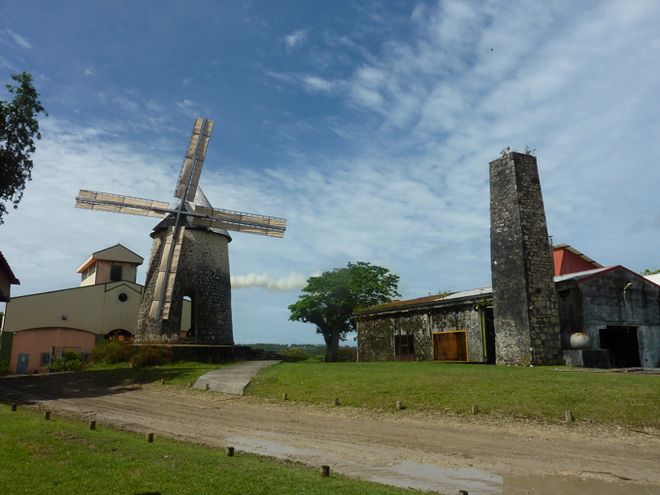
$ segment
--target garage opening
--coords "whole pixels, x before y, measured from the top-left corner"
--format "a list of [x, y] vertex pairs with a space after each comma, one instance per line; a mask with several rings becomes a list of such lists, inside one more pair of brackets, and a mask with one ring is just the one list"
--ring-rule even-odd
[[451, 361], [466, 362], [468, 354], [467, 351], [467, 331], [463, 330], [457, 330], [459, 331], [433, 332], [433, 344], [434, 360], [445, 361]]
[[611, 363], [613, 367], [618, 367], [622, 368], [629, 367], [641, 367], [637, 327], [627, 326], [608, 326], [604, 329], [599, 329], [601, 348], [608, 349], [610, 352]]

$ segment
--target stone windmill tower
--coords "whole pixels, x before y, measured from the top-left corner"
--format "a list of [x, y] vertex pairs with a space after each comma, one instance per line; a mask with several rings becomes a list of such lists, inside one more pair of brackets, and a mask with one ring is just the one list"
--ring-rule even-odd
[[[102, 211], [162, 218], [151, 234], [153, 241], [144, 294], [138, 317], [136, 342], [173, 342], [213, 345], [233, 345], [228, 249], [228, 244], [231, 240], [228, 230], [282, 238], [286, 229], [286, 220], [277, 217], [213, 208], [198, 185], [214, 121], [197, 117], [175, 189], [173, 206], [165, 202], [81, 189], [75, 207]], [[179, 332], [184, 297], [192, 300], [191, 330], [185, 337]]]

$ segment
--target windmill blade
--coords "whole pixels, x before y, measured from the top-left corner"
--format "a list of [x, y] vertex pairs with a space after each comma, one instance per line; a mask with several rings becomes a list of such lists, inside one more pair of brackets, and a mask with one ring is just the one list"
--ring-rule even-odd
[[210, 208], [199, 205], [195, 205], [195, 212], [196, 216], [192, 217], [192, 221], [195, 226], [204, 227], [213, 227], [228, 230], [282, 238], [286, 229], [286, 219], [282, 218], [250, 213], [222, 209]]
[[80, 190], [79, 194], [76, 198], [75, 208], [96, 210], [109, 212], [154, 217], [161, 217], [171, 211], [169, 207], [168, 203], [159, 201], [109, 193], [87, 190]]
[[195, 195], [199, 181], [203, 166], [208, 145], [214, 124], [212, 120], [201, 118], [196, 118], [193, 130], [187, 151], [181, 169], [174, 196], [181, 199], [185, 196], [186, 201], [194, 201]]
[[155, 287], [151, 304], [149, 316], [154, 319], [161, 318], [163, 321], [168, 319], [173, 296], [178, 265], [179, 264], [181, 248], [186, 227], [180, 226], [177, 232], [176, 228], [171, 229], [166, 238], [161, 257], [157, 275]]

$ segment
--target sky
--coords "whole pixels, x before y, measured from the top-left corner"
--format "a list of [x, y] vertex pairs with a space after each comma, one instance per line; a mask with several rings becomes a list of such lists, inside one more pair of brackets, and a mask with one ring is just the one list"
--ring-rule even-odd
[[[148, 259], [154, 219], [73, 209], [79, 188], [170, 201], [196, 115], [216, 121], [200, 184], [213, 206], [288, 218], [284, 240], [234, 233], [230, 248], [234, 335], [236, 342], [322, 343], [312, 325], [288, 321], [288, 305], [295, 302], [307, 277], [360, 260], [384, 266], [400, 276], [400, 293], [405, 298], [490, 285], [488, 164], [505, 148], [536, 150], [549, 231], [555, 243], [568, 243], [604, 265], [620, 264], [637, 271], [660, 267], [660, 3], [655, 1], [331, 1], [119, 1], [115, 2], [4, 0], [0, 3], [0, 82], [9, 82], [12, 73], [30, 71], [49, 115], [41, 119], [42, 139], [36, 144], [33, 177], [17, 210], [11, 210], [0, 229], [0, 247], [22, 284], [11, 289], [14, 296], [75, 286], [80, 282], [76, 269], [90, 253], [119, 242]], [[137, 281], [143, 283], [147, 266], [141, 267]]]

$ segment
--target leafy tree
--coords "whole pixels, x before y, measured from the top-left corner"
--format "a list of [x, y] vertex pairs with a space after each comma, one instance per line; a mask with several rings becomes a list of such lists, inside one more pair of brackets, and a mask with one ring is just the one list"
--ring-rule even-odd
[[289, 306], [290, 315], [289, 319], [293, 321], [309, 322], [315, 324], [317, 333], [323, 334], [326, 346], [325, 361], [337, 361], [339, 341], [344, 339], [347, 332], [356, 330], [352, 314], [355, 309], [384, 303], [400, 295], [397, 290], [399, 277], [385, 268], [364, 262], [350, 263], [346, 267], [325, 272], [319, 276], [308, 278], [307, 284], [297, 302]]
[[645, 269], [642, 273], [642, 275], [652, 275], [660, 273], [660, 269], [653, 270], [649, 269]]
[[46, 113], [40, 102], [38, 93], [32, 84], [32, 76], [27, 72], [11, 75], [16, 84], [7, 84], [6, 86], [13, 99], [7, 102], [0, 100], [0, 224], [3, 224], [3, 217], [7, 212], [6, 202], [11, 203], [16, 209], [23, 196], [26, 182], [31, 180], [31, 174], [33, 163], [30, 157], [35, 150], [34, 140], [41, 138], [37, 117], [39, 113]]

